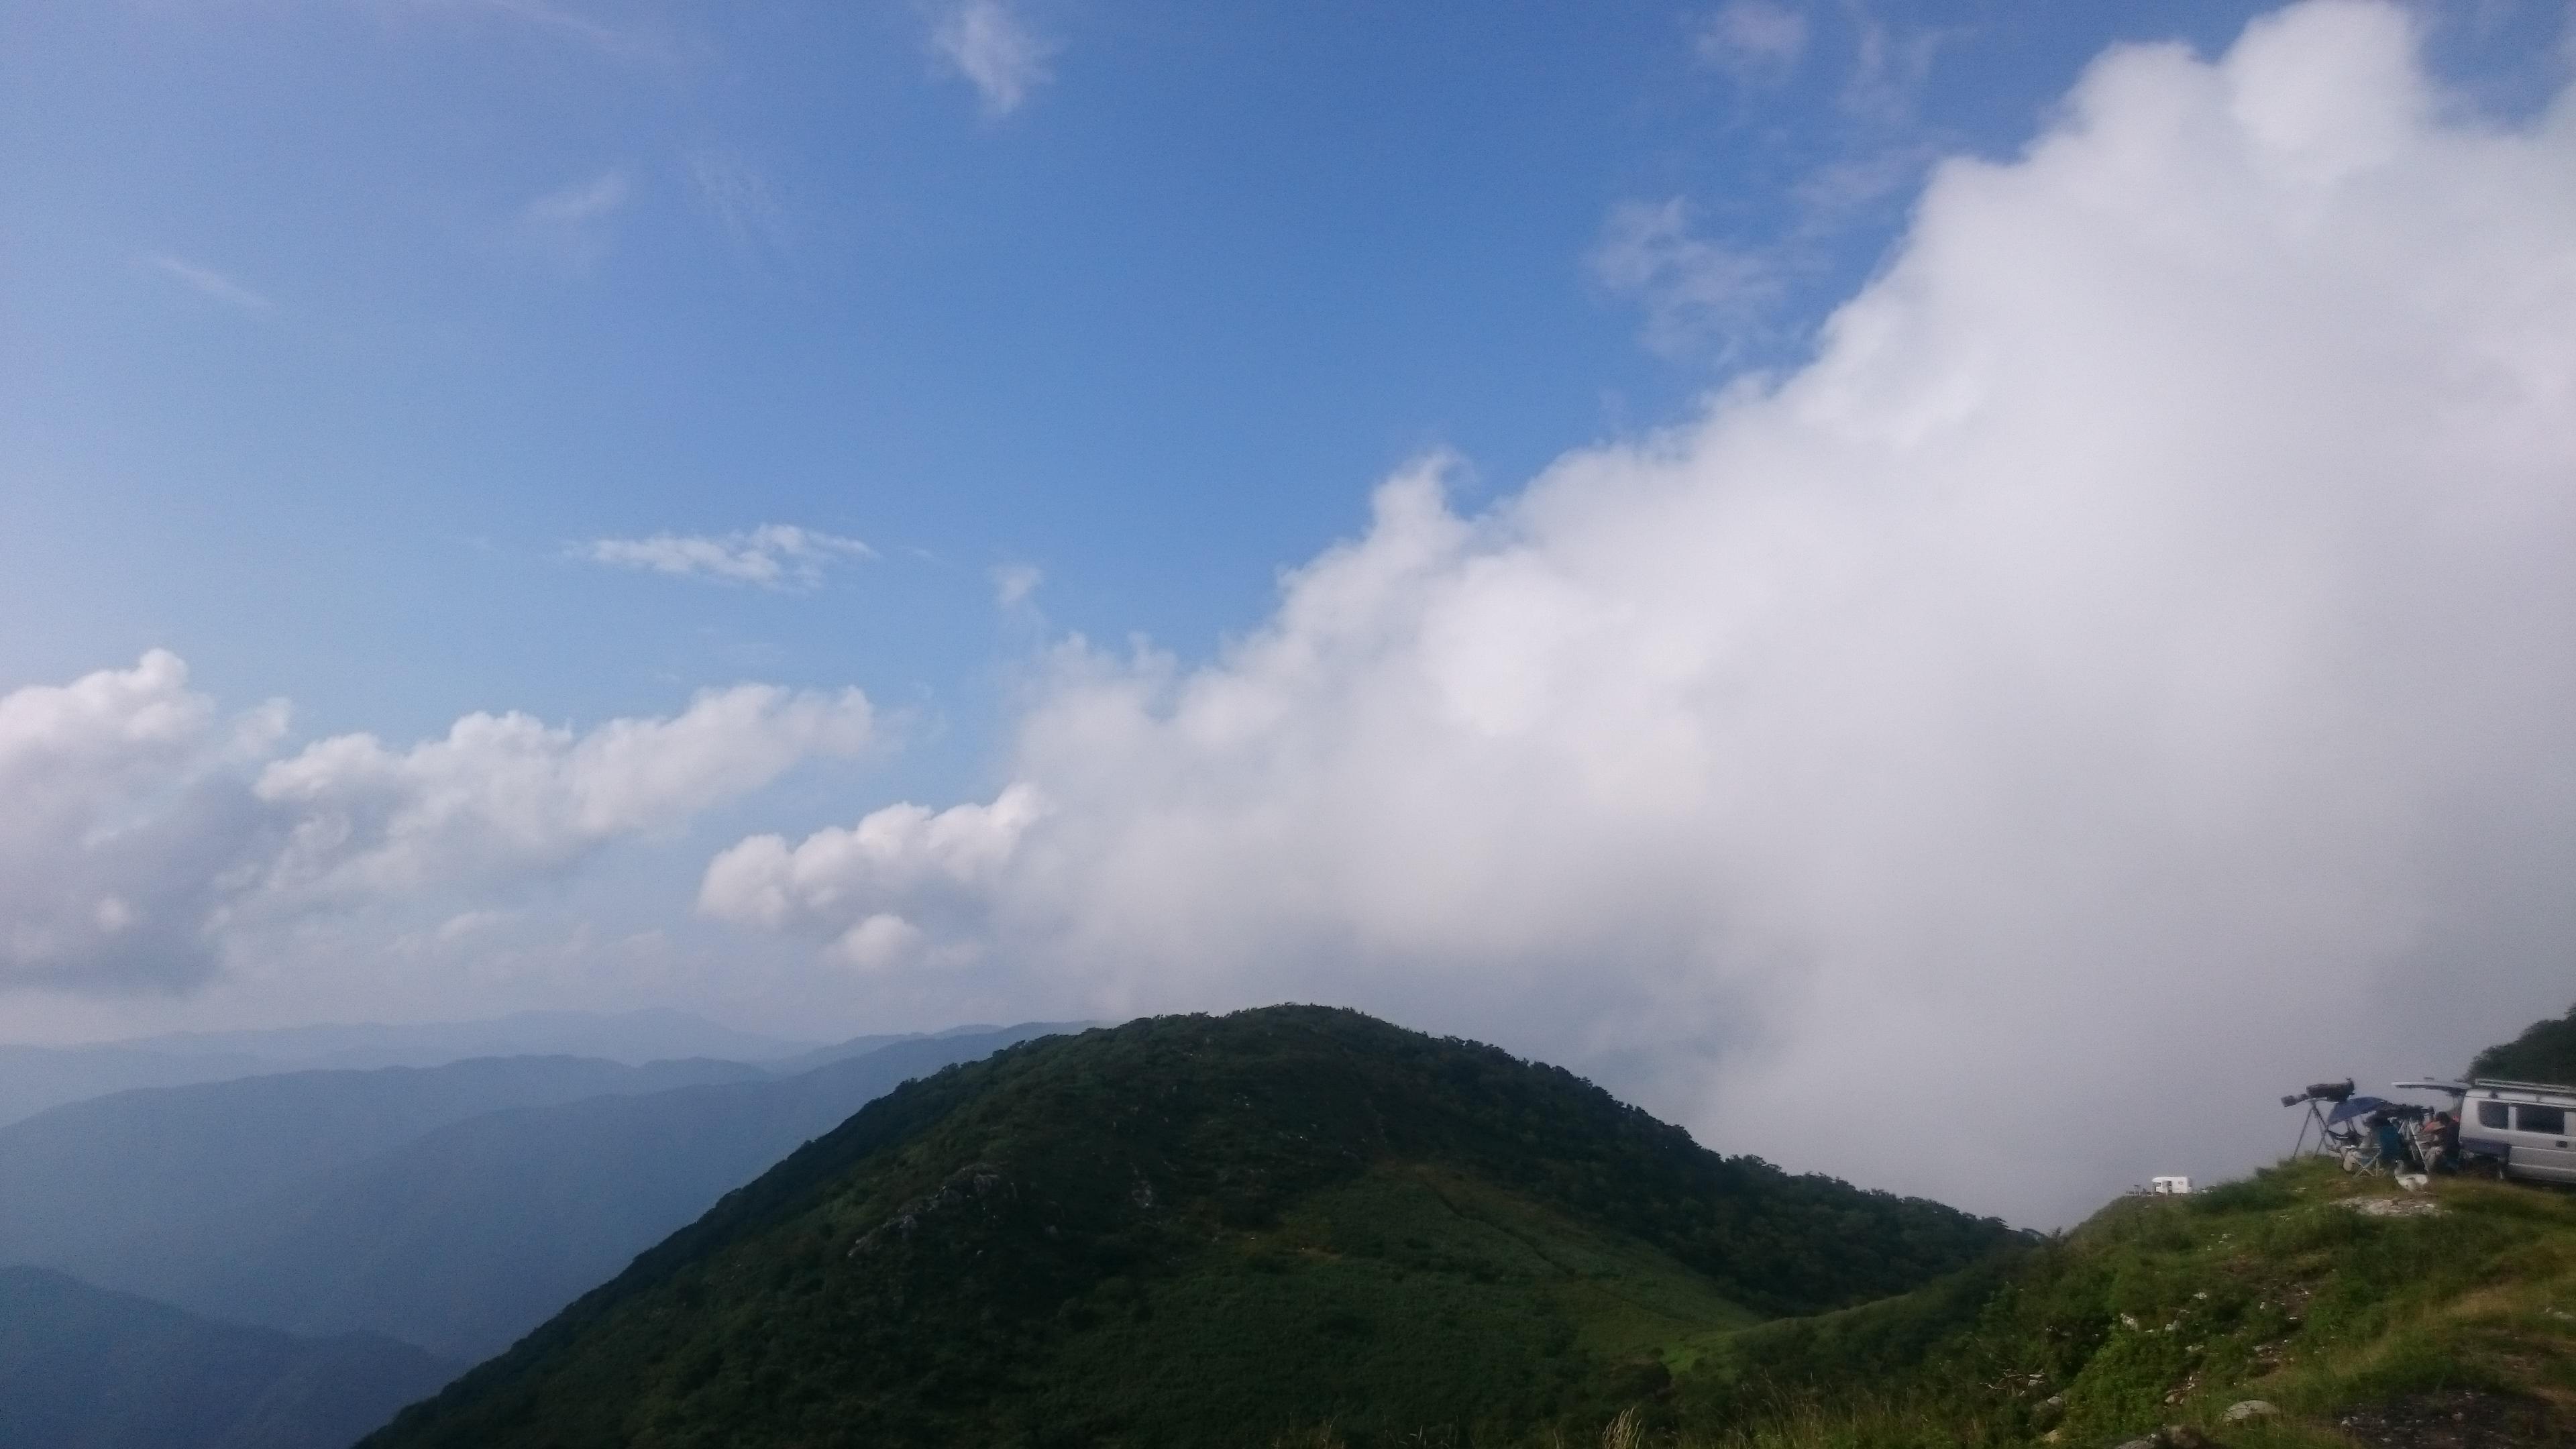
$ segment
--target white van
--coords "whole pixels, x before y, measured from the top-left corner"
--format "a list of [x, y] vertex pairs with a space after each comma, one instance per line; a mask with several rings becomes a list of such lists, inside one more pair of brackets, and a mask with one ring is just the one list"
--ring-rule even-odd
[[2459, 1148], [2463, 1154], [2494, 1158], [2508, 1176], [2576, 1184], [2576, 1087], [2477, 1078], [2466, 1086], [2460, 1109]]

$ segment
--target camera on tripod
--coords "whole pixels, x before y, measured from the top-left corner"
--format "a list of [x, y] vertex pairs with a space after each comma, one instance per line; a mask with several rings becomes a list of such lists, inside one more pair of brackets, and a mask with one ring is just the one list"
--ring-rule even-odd
[[2281, 1097], [2281, 1105], [2286, 1107], [2308, 1102], [2339, 1104], [2351, 1097], [2355, 1090], [2355, 1080], [2347, 1079], [2339, 1083], [2322, 1083], [2310, 1084], [2300, 1093]]

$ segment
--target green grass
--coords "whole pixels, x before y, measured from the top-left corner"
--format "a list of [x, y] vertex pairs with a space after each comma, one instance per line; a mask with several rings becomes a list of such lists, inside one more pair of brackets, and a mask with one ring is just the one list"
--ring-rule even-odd
[[[2356, 1180], [2309, 1160], [2191, 1198], [2123, 1199], [2063, 1238], [1910, 1294], [1852, 1309], [1698, 1336], [1672, 1389], [1581, 1425], [1558, 1423], [1473, 1441], [1543, 1449], [1946, 1449], [1950, 1446], [2109, 1446], [2169, 1425], [2190, 1425], [2232, 1449], [2353, 1449], [2344, 1416], [2469, 1393], [2518, 1424], [2499, 1444], [2569, 1443], [2576, 1404], [2576, 1195], [2517, 1184], [2442, 1178], [2429, 1191], [2438, 1216], [2368, 1217], [2348, 1205], [2367, 1198], [2408, 1200], [2385, 1178]], [[2229, 1423], [2225, 1409], [2248, 1398], [2278, 1405], [2279, 1416]], [[1346, 1441], [1312, 1427], [1281, 1442], [1308, 1449]]]
[[[1681, 1443], [1746, 1446], [2105, 1445], [2170, 1424], [2192, 1425], [2234, 1446], [2350, 1445], [2334, 1424], [2343, 1413], [2432, 1393], [2466, 1390], [2576, 1407], [2576, 1197], [2518, 1184], [2441, 1178], [2428, 1194], [2440, 1215], [2378, 1218], [2352, 1210], [2355, 1199], [2400, 1197], [2386, 1178], [2355, 1180], [2312, 1160], [2191, 1198], [2129, 1198], [1963, 1292], [1963, 1280], [1838, 1314], [1735, 1333], [1678, 1392], [1660, 1422]], [[2228, 1405], [2259, 1397], [2285, 1413], [2250, 1425], [2223, 1422]]]

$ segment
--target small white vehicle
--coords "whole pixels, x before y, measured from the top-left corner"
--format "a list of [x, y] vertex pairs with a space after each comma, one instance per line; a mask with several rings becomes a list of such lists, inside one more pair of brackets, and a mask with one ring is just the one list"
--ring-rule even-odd
[[2464, 1156], [2492, 1159], [2506, 1176], [2561, 1183], [2576, 1183], [2576, 1129], [2576, 1086], [2481, 1079], [2442, 1088], [2460, 1094], [2458, 1147]]

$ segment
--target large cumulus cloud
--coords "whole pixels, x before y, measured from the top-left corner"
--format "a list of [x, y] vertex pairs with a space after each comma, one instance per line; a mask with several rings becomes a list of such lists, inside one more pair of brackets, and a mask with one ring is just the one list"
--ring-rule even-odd
[[582, 734], [520, 714], [471, 714], [457, 721], [445, 737], [396, 752], [365, 733], [329, 738], [263, 768], [255, 788], [258, 799], [294, 817], [291, 843], [271, 868], [270, 885], [282, 891], [375, 892], [561, 868], [615, 837], [670, 831], [700, 812], [765, 785], [807, 756], [858, 754], [872, 739], [872, 712], [860, 691], [798, 694], [769, 685], [702, 691], [681, 714], [667, 719], [617, 719]]
[[2400, 10], [2321, 2], [2258, 22], [2221, 58], [2150, 46], [2106, 54], [2023, 156], [1939, 166], [1889, 267], [1829, 320], [1811, 365], [1733, 388], [1667, 434], [1576, 452], [1485, 512], [1451, 507], [1436, 458], [1382, 486], [1367, 530], [1289, 575], [1275, 616], [1203, 668], [1065, 642], [1018, 726], [1010, 801], [1045, 803], [958, 871], [926, 821], [737, 847], [708, 876], [710, 912], [1096, 1011], [1337, 998], [1584, 1064], [1721, 1142], [2048, 1221], [2150, 1171], [2238, 1166], [2273, 1143], [2263, 1093], [2336, 1065], [2438, 1066], [2576, 989], [2576, 647], [2576, 103], [2512, 126], [2475, 119], [2428, 84]]
[[212, 969], [215, 953], [205, 925], [262, 828], [231, 765], [269, 745], [284, 722], [279, 707], [264, 708], [224, 726], [209, 699], [189, 689], [185, 664], [167, 651], [151, 651], [131, 669], [99, 671], [62, 686], [30, 686], [0, 696], [0, 940], [0, 983], [121, 988], [191, 983]]

